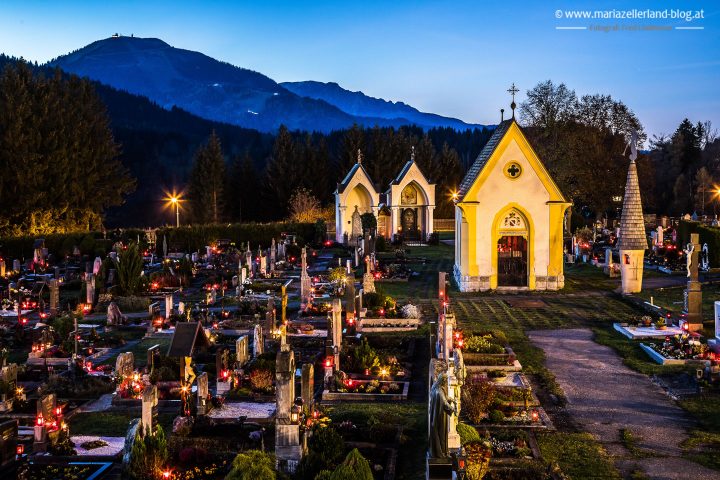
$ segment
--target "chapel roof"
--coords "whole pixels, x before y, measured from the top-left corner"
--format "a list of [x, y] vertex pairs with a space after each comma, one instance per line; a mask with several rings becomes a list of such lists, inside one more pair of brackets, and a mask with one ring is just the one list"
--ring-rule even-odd
[[341, 183], [338, 184], [337, 188], [336, 193], [343, 193], [350, 183], [358, 170], [359, 170], [363, 173], [374, 189], [374, 183], [361, 162], [355, 163]]
[[628, 171], [622, 210], [618, 244], [618, 250], [640, 250], [644, 251], [649, 246], [646, 239], [644, 222], [637, 170], [635, 161], [631, 160]]
[[499, 144], [502, 139], [507, 132], [515, 119], [510, 119], [502, 122], [496, 127], [492, 135], [466, 174], [460, 185], [458, 192], [458, 198], [462, 200], [465, 195], [470, 189]]

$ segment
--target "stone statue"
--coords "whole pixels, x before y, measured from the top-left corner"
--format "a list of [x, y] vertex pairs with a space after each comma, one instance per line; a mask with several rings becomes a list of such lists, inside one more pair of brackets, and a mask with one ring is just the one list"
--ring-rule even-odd
[[448, 400], [448, 378], [446, 373], [440, 373], [432, 387], [430, 394], [429, 421], [430, 425], [429, 452], [431, 458], [449, 458], [448, 445], [448, 427], [451, 416], [456, 413], [455, 401]]
[[119, 308], [115, 302], [111, 302], [108, 306], [107, 313], [107, 325], [121, 325], [123, 322], [123, 317]]
[[691, 276], [693, 268], [692, 262], [693, 264], [693, 258], [694, 246], [692, 243], [688, 243], [685, 250], [684, 251], [686, 255], [686, 259], [687, 277], [691, 277]]

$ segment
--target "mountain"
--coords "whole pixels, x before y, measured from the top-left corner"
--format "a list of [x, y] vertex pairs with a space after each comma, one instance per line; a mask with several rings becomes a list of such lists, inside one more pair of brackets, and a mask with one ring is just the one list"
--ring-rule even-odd
[[344, 112], [356, 116], [381, 118], [393, 121], [399, 121], [404, 120], [424, 128], [441, 127], [448, 127], [460, 130], [483, 127], [483, 125], [469, 124], [457, 119], [419, 111], [415, 108], [402, 102], [394, 102], [369, 96], [360, 91], [354, 92], [343, 88], [333, 82], [326, 83], [314, 81], [304, 81], [300, 82], [284, 82], [280, 84], [288, 90], [303, 97], [324, 101], [337, 107]]
[[[449, 123], [442, 123], [442, 117], [425, 114], [403, 104], [394, 104], [398, 112], [407, 112], [409, 117], [388, 114], [388, 107], [381, 116], [362, 112], [384, 111], [380, 108], [357, 109], [361, 113], [350, 113], [341, 106], [333, 104], [320, 96], [298, 94], [260, 73], [216, 60], [201, 53], [172, 47], [160, 39], [114, 36], [93, 43], [49, 62], [50, 66], [59, 67], [65, 71], [89, 78], [127, 92], [144, 96], [168, 110], [175, 106], [206, 119], [228, 123], [265, 132], [274, 132], [282, 123], [292, 130], [328, 132], [349, 127], [356, 123], [370, 127], [375, 125], [396, 127], [416, 123], [425, 126], [451, 126], [462, 129], [471, 127], [455, 119], [446, 119]], [[329, 99], [340, 96], [328, 94]], [[381, 103], [385, 101], [366, 97]], [[437, 123], [430, 122], [432, 116]]]

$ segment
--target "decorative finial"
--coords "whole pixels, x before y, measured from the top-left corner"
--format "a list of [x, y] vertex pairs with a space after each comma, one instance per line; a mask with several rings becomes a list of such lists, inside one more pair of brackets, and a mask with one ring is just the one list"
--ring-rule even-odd
[[512, 117], [514, 120], [514, 112], [516, 107], [515, 98], [515, 94], [519, 92], [519, 89], [515, 86], [514, 81], [511, 86], [507, 91], [512, 95], [511, 110], [512, 108]]
[[362, 164], [363, 155], [360, 148], [359, 150], [358, 148], [357, 155], [357, 162], [358, 164]]
[[504, 120], [504, 109], [501, 108], [500, 110], [501, 116], [501, 124]]
[[412, 146], [411, 149], [411, 161], [415, 162], [415, 146]]

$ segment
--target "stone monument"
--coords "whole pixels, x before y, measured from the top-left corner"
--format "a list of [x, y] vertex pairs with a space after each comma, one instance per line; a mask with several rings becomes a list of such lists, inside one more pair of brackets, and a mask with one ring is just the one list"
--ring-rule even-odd
[[209, 383], [208, 376], [207, 372], [202, 372], [197, 378], [197, 415], [206, 415], [209, 411], [211, 409], [211, 405], [209, 397]]
[[257, 324], [254, 328], [253, 333], [253, 358], [256, 358], [264, 353], [264, 343], [263, 330], [261, 325]]
[[370, 256], [365, 256], [365, 271], [363, 277], [363, 289], [364, 293], [376, 293], [374, 281], [374, 276], [372, 272], [371, 260]]
[[311, 292], [311, 280], [307, 270], [308, 270], [307, 259], [307, 252], [305, 247], [303, 246], [301, 256], [301, 276], [300, 280], [301, 292], [301, 302], [308, 298]]
[[279, 351], [276, 357], [276, 418], [275, 451], [278, 469], [288, 473], [294, 473], [303, 455], [303, 444], [301, 437], [299, 419], [293, 419], [293, 404], [295, 400], [295, 363], [293, 351], [287, 348]]
[[685, 310], [687, 314], [685, 321], [688, 325], [688, 330], [692, 332], [702, 330], [703, 326], [702, 313], [702, 299], [701, 284], [698, 276], [700, 247], [699, 242], [699, 234], [695, 233], [691, 233], [691, 238], [685, 250], [686, 258], [686, 264], [688, 280], [685, 292]]
[[621, 274], [621, 290], [624, 295], [641, 292], [642, 286], [644, 253], [648, 246], [646, 237], [637, 170], [635, 160], [637, 156], [637, 132], [633, 131], [632, 138], [630, 144], [631, 150], [630, 163], [628, 171], [621, 217], [619, 236], [617, 247], [620, 252]]
[[242, 368], [247, 362], [249, 358], [248, 337], [246, 334], [237, 338], [235, 343], [236, 349], [235, 356], [236, 364], [237, 368]]

